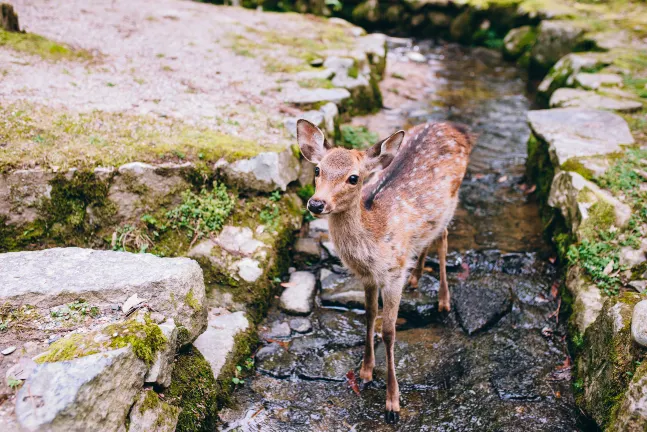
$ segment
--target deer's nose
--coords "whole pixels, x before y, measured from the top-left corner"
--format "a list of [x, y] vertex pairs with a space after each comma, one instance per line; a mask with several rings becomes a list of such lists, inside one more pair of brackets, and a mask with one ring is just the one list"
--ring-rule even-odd
[[308, 201], [308, 205], [307, 206], [308, 210], [315, 214], [320, 214], [324, 211], [325, 205], [326, 204], [324, 201], [312, 199]]

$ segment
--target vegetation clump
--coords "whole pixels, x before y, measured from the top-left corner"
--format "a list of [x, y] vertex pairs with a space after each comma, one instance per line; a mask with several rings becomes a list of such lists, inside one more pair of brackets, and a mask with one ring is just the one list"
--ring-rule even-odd
[[341, 130], [342, 146], [353, 149], [364, 149], [376, 143], [379, 137], [376, 133], [369, 131], [366, 127], [362, 126], [342, 125], [340, 129]]
[[74, 49], [64, 44], [58, 43], [37, 34], [17, 32], [10, 32], [0, 29], [0, 46], [4, 46], [19, 52], [39, 56], [47, 60], [57, 61], [60, 60], [88, 60], [93, 57], [88, 51], [80, 49]]

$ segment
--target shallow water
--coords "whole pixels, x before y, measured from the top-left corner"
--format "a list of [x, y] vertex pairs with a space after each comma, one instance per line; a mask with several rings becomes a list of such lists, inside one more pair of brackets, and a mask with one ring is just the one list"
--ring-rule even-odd
[[[376, 346], [377, 364], [373, 382], [357, 394], [347, 384], [346, 373], [352, 369], [357, 375], [363, 351], [364, 312], [350, 301], [317, 298], [315, 311], [309, 318], [313, 329], [303, 334], [281, 331], [278, 325], [291, 319], [274, 305], [259, 330], [269, 338], [287, 343], [266, 343], [256, 355], [256, 371], [234, 395], [233, 408], [222, 411], [223, 430], [262, 431], [406, 430], [451, 431], [585, 431], [573, 401], [565, 341], [565, 324], [553, 313], [558, 307], [558, 299], [551, 296], [551, 288], [556, 280], [556, 270], [549, 262], [551, 251], [542, 239], [537, 206], [522, 184], [528, 134], [525, 116], [530, 105], [522, 75], [488, 51], [421, 43], [419, 48], [429, 61], [426, 66], [417, 65], [418, 85], [413, 91], [420, 95], [375, 115], [355, 120], [383, 133], [430, 120], [448, 119], [466, 124], [479, 136], [460, 195], [461, 203], [450, 231], [449, 283], [452, 294], [452, 313], [437, 313], [437, 267], [433, 254], [428, 257], [429, 270], [417, 291], [407, 290], [402, 301], [396, 346], [396, 368], [401, 390], [401, 420], [397, 426], [384, 424], [385, 374], [384, 348], [380, 340]], [[352, 279], [330, 260], [299, 268], [325, 273], [324, 290], [332, 286], [340, 292], [353, 290]], [[408, 67], [402, 60], [410, 46], [391, 47], [389, 69]]]

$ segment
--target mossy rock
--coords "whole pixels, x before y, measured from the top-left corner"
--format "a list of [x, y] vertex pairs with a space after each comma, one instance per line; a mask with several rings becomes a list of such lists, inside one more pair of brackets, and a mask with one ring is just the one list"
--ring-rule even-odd
[[530, 50], [536, 41], [537, 36], [535, 29], [527, 25], [510, 30], [504, 39], [503, 48], [503, 52], [506, 57], [510, 59], [517, 59]]

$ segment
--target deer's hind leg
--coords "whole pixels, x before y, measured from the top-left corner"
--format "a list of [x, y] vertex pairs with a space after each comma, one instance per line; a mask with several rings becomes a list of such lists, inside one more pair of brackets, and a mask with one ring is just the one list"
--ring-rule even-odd
[[401, 296], [405, 281], [406, 281], [407, 269], [401, 269], [401, 274], [390, 278], [385, 284], [382, 290], [383, 308], [383, 316], [382, 335], [385, 347], [387, 363], [387, 391], [386, 396], [385, 419], [387, 423], [397, 423], [399, 420], [400, 404], [400, 398], [399, 387], [396, 376], [395, 369], [394, 349], [396, 336], [396, 323]]
[[409, 278], [408, 285], [412, 288], [418, 288], [418, 282], [422, 275], [424, 270], [426, 257], [430, 249], [433, 242], [423, 249], [418, 258], [416, 266], [413, 270]]
[[450, 295], [448, 287], [446, 271], [446, 256], [448, 247], [448, 243], [447, 239], [448, 235], [448, 231], [446, 227], [442, 233], [438, 245], [438, 251], [440, 270], [439, 304], [439, 311], [450, 311]]

